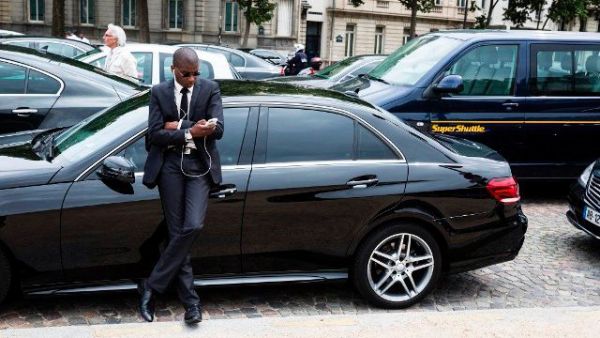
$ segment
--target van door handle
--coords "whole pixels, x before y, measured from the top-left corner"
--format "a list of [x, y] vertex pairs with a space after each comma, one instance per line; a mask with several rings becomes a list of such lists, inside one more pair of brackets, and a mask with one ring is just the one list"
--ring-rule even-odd
[[375, 178], [371, 178], [362, 180], [352, 180], [347, 182], [347, 185], [353, 188], [359, 189], [362, 188], [366, 188], [373, 185], [377, 184], [379, 181], [375, 176]]
[[38, 111], [37, 109], [23, 108], [16, 108], [18, 109], [13, 109], [12, 112], [13, 113], [20, 117], [27, 117], [31, 114], [37, 113]]

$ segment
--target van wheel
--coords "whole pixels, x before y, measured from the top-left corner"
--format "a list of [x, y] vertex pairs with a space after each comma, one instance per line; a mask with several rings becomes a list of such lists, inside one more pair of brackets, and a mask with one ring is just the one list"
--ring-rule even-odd
[[431, 292], [440, 276], [442, 265], [441, 252], [438, 244], [430, 233], [415, 224], [397, 224], [383, 227], [364, 240], [357, 252], [353, 269], [355, 286], [365, 299], [376, 306], [386, 308], [403, 308], [413, 305]]
[[0, 248], [0, 303], [2, 303], [6, 298], [10, 289], [11, 283], [12, 273], [8, 259]]

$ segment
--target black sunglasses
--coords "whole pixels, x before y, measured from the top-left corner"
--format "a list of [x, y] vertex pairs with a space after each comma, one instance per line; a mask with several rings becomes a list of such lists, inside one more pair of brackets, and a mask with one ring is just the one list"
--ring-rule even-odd
[[197, 77], [201, 74], [197, 71], [193, 72], [182, 72], [178, 70], [178, 72], [182, 75], [180, 76], [187, 78], [192, 76]]

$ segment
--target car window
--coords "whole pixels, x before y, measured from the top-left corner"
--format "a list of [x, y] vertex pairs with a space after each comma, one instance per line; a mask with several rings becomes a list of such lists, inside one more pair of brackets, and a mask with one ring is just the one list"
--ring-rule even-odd
[[281, 162], [312, 161], [353, 160], [354, 120], [339, 114], [313, 110], [303, 109], [269, 108], [267, 140], [266, 161], [270, 163]]
[[350, 73], [351, 74], [355, 77], [362, 74], [366, 74], [368, 73], [378, 65], [381, 61], [375, 61], [371, 62], [362, 66], [355, 70]]
[[243, 138], [245, 133], [249, 109], [247, 108], [225, 108], [223, 111], [226, 131], [223, 135], [223, 138], [216, 143], [221, 161], [221, 165], [234, 165], [238, 163], [242, 145]]
[[132, 52], [132, 54], [135, 58], [137, 62], [137, 68], [138, 78], [141, 79], [143, 84], [152, 84], [153, 55], [153, 53], [149, 52]]
[[[223, 111], [227, 129], [227, 132], [223, 134], [223, 138], [216, 143], [219, 152], [221, 165], [236, 165], [240, 155], [243, 139], [245, 133], [249, 109], [247, 108], [225, 108]], [[136, 172], [143, 172], [144, 167], [147, 156], [147, 152], [145, 148], [145, 138], [142, 137], [121, 151], [116, 155], [129, 159], [134, 165]]]
[[28, 41], [5, 41], [7, 42], [2, 42], [5, 44], [17, 46], [27, 47], [31, 47], [31, 43]]
[[[160, 82], [173, 79], [173, 74], [171, 70], [172, 60], [172, 54], [160, 53], [159, 56], [159, 68]], [[201, 60], [199, 70], [201, 78], [206, 79], [214, 79], [214, 70], [210, 62], [208, 61]]]
[[96, 60], [90, 63], [90, 64], [99, 68], [100, 68], [104, 69], [106, 58], [106, 56], [102, 56], [104, 57], [99, 58]]
[[230, 63], [235, 67], [244, 67], [245, 65], [245, 59], [233, 53], [230, 53]]
[[532, 60], [532, 65], [530, 75], [530, 91], [532, 95], [545, 96], [596, 96], [600, 91], [600, 46], [586, 46], [576, 45], [572, 46], [562, 45], [537, 45], [532, 47], [532, 53], [535, 57]]
[[147, 156], [147, 152], [145, 148], [145, 138], [141, 137], [136, 141], [128, 146], [116, 155], [121, 156], [129, 160], [134, 164], [135, 172], [143, 172], [143, 171]]
[[25, 84], [27, 69], [23, 67], [0, 61], [0, 94], [25, 94]]
[[66, 44], [51, 42], [38, 42], [38, 49], [47, 51], [47, 52], [60, 55], [71, 58], [84, 53], [83, 51], [79, 50], [72, 46]]
[[357, 159], [361, 160], [362, 159], [376, 160], [385, 159], [397, 159], [397, 157], [391, 149], [380, 139], [370, 131], [364, 127], [357, 124], [358, 128], [357, 138], [358, 138], [357, 143], [358, 147], [357, 152]]
[[473, 49], [461, 57], [450, 68], [445, 75], [459, 75], [463, 78], [464, 88], [462, 92], [456, 95], [479, 96], [505, 96], [512, 95], [514, 91], [518, 46], [514, 45], [487, 45]]
[[34, 70], [30, 70], [28, 77], [26, 94], [57, 94], [60, 88], [60, 83], [55, 79], [50, 76]]

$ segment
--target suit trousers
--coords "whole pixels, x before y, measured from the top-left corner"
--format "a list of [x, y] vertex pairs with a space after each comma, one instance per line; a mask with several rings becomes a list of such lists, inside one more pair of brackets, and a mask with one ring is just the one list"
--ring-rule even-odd
[[[207, 207], [210, 188], [209, 176], [195, 177], [189, 177], [184, 175], [181, 170], [181, 153], [173, 151], [166, 151], [158, 182], [158, 187], [170, 240], [146, 282], [148, 287], [160, 293], [164, 292], [171, 283], [175, 283], [176, 290], [181, 301], [186, 307], [199, 303], [199, 298], [194, 289], [194, 281], [190, 253], [193, 243], [203, 226]], [[184, 155], [184, 168], [187, 174], [198, 174], [202, 165], [197, 153], [190, 155]]]

